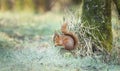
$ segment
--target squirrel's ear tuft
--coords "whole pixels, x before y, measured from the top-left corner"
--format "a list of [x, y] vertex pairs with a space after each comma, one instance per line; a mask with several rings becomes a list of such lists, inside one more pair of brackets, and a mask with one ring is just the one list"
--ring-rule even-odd
[[56, 32], [55, 30], [54, 34], [58, 34], [57, 30]]
[[63, 26], [67, 26], [67, 22], [65, 22], [64, 21]]
[[59, 35], [58, 34], [55, 30], [55, 32], [53, 36], [53, 42], [55, 42], [55, 38]]
[[68, 24], [66, 23], [68, 22], [64, 22], [62, 25], [61, 29], [66, 29]]
[[55, 30], [55, 34], [53, 35], [58, 36], [59, 35]]

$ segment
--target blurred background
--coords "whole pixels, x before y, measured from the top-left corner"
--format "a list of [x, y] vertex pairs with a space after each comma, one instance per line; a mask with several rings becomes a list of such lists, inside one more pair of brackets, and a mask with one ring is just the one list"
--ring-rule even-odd
[[[24, 34], [27, 34], [25, 35], [30, 35], [30, 36], [35, 34], [36, 32], [36, 35], [51, 34], [49, 33], [53, 34], [53, 31], [56, 29], [60, 29], [57, 27], [60, 27], [60, 23], [64, 22], [63, 21], [63, 16], [65, 12], [66, 9], [71, 8], [79, 7], [79, 6], [81, 2], [81, 0], [0, 0], [0, 25], [1, 25], [0, 27], [4, 29], [2, 29], [0, 30], [3, 34], [4, 32], [8, 34], [12, 33], [13, 36], [15, 34], [14, 31], [18, 34], [22, 36], [24, 36]], [[14, 26], [20, 27], [16, 30], [13, 29], [16, 29], [17, 28], [16, 27]], [[23, 28], [18, 31], [17, 30], [20, 28], [21, 28]], [[19, 26], [23, 26], [24, 24], [24, 30], [23, 27], [21, 27]], [[25, 32], [23, 35], [22, 33], [24, 32]], [[47, 27], [52, 26], [49, 28]], [[23, 32], [20, 33], [20, 31], [21, 31]], [[7, 26], [7, 30], [6, 28]], [[11, 25], [13, 26], [10, 26]], [[16, 38], [16, 35], [15, 36]]]
[[80, 2], [81, 4], [81, 0], [0, 0], [0, 11], [5, 12], [6, 11], [19, 12], [23, 11], [22, 12], [24, 11], [36, 13], [44, 13], [48, 11], [55, 11], [60, 12], [58, 11], [62, 12], [65, 8], [70, 6], [74, 4], [75, 5], [79, 4]]
[[[50, 68], [51, 70], [52, 71], [59, 70], [63, 71], [63, 70], [67, 71], [65, 70], [67, 69], [59, 67], [64, 63], [67, 61], [63, 59], [62, 58], [62, 55], [59, 55], [59, 48], [54, 48], [53, 42], [52, 38], [55, 31], [56, 30], [60, 30], [60, 27], [63, 22], [63, 18], [65, 9], [69, 8], [74, 8], [81, 4], [81, 0], [0, 0], [0, 71], [49, 71]], [[72, 69], [72, 71], [75, 69], [74, 68], [68, 69], [68, 71], [69, 71]], [[62, 61], [63, 62], [58, 62], [60, 58]], [[67, 53], [68, 57], [69, 57], [70, 53]], [[76, 65], [71, 65], [71, 67], [74, 67]], [[61, 64], [57, 67], [54, 67], [59, 64]], [[49, 65], [49, 64], [53, 65], [52, 67], [50, 66]]]

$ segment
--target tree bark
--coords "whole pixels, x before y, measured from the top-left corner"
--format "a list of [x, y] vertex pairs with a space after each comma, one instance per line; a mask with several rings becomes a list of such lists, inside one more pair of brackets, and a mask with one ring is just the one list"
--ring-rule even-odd
[[[88, 23], [92, 26], [96, 26], [99, 28], [97, 28], [99, 31], [96, 30], [92, 31], [95, 36], [99, 38], [98, 39], [102, 42], [101, 43], [106, 50], [109, 51], [112, 49], [112, 42], [113, 40], [112, 31], [111, 27], [112, 29], [111, 18], [111, 0], [83, 0], [83, 4], [82, 17], [82, 22], [88, 21], [86, 22], [89, 22], [84, 24], [86, 24], [86, 27]], [[87, 36], [92, 37], [93, 40], [94, 38], [90, 35]]]

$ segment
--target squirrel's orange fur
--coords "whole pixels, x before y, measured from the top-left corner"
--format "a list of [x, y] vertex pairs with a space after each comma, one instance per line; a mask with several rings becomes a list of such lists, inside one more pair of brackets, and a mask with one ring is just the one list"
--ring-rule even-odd
[[67, 23], [64, 23], [61, 28], [61, 30], [62, 34], [55, 33], [54, 36], [53, 40], [54, 38], [53, 42], [54, 40], [55, 46], [63, 46], [65, 49], [70, 50], [74, 49], [78, 44], [78, 39], [76, 35], [71, 32], [70, 33], [67, 29]]

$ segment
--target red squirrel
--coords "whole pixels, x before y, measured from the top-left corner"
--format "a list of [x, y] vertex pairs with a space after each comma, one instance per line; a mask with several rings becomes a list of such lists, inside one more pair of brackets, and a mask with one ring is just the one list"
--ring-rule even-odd
[[67, 28], [67, 23], [65, 23], [61, 26], [61, 30], [62, 34], [55, 33], [53, 39], [55, 46], [62, 46], [67, 50], [71, 50], [75, 49], [78, 44], [78, 39], [76, 35], [72, 32], [69, 32]]

